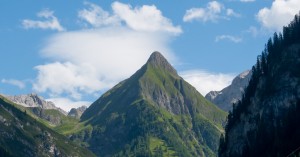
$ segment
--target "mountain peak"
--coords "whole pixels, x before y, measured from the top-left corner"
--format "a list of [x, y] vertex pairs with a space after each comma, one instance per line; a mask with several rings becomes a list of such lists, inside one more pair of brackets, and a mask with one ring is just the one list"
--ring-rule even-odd
[[177, 72], [167, 60], [160, 52], [156, 51], [152, 53], [147, 62], [148, 65], [151, 65], [156, 68], [160, 68], [168, 71], [169, 72], [177, 75]]
[[155, 51], [150, 55], [149, 60], [156, 60], [160, 58], [164, 58], [164, 57], [160, 52], [156, 51]]
[[[187, 157], [194, 156], [213, 156], [217, 149], [221, 127], [225, 120], [226, 113], [217, 108], [216, 106], [205, 100], [199, 92], [182, 78], [178, 76], [176, 71], [163, 56], [160, 52], [153, 52], [145, 65], [129, 78], [123, 81], [105, 93], [84, 112], [80, 118], [82, 122], [86, 121], [86, 124], [90, 124], [94, 128], [87, 141], [90, 149], [95, 151], [97, 156], [118, 156], [120, 151], [122, 156], [166, 156], [170, 153], [167, 149], [172, 148], [174, 155]], [[155, 154], [158, 149], [164, 145], [167, 150], [161, 154]], [[162, 143], [161, 145], [153, 147], [153, 139]], [[193, 148], [204, 148], [199, 151]], [[138, 146], [143, 144], [143, 148]], [[126, 154], [122, 153], [128, 150]], [[154, 149], [147, 149], [151, 147]]]

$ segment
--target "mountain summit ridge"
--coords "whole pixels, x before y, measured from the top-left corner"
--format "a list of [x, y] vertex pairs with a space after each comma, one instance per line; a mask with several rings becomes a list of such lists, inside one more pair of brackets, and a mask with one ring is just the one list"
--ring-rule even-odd
[[167, 60], [160, 52], [156, 51], [152, 53], [149, 58], [146, 64], [149, 64], [157, 68], [162, 68], [168, 71], [173, 74], [177, 75], [177, 72]]

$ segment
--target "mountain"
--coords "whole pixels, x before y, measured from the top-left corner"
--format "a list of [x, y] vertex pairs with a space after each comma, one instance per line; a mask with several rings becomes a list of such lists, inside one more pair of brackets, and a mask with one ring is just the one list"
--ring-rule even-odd
[[54, 109], [59, 111], [65, 115], [68, 113], [60, 108], [56, 107], [54, 103], [53, 102], [44, 100], [44, 99], [36, 94], [32, 93], [31, 94], [21, 95], [16, 95], [14, 96], [2, 95], [13, 102], [23, 106], [26, 107], [38, 107], [42, 109]]
[[241, 101], [233, 107], [233, 111], [228, 116], [228, 122], [225, 129], [225, 137], [221, 136], [219, 152], [219, 156], [223, 157], [238, 156], [263, 156], [267, 157], [280, 156], [300, 156], [300, 150], [300, 87], [300, 18], [297, 14], [294, 20], [288, 26], [283, 29], [283, 34], [274, 34], [273, 39], [269, 39], [261, 56], [258, 57], [256, 65], [252, 69], [252, 75]]
[[233, 79], [233, 80], [231, 84], [220, 91], [212, 91], [208, 93], [205, 97], [207, 99], [218, 106], [220, 108], [227, 112], [231, 110], [232, 110], [232, 105], [233, 103], [237, 103], [240, 99], [241, 100], [244, 89], [248, 84], [252, 74], [253, 73], [249, 70], [243, 72]]
[[74, 108], [73, 108], [69, 111], [68, 116], [73, 117], [77, 119], [79, 119], [83, 113], [87, 108], [86, 106], [80, 106], [82, 107]]
[[154, 52], [150, 57], [145, 65], [129, 78], [121, 82], [104, 94], [87, 109], [81, 116], [81, 122], [91, 126], [72, 135], [71, 139], [75, 141], [83, 141], [88, 147], [92, 151], [98, 156], [183, 156], [187, 157], [192, 156], [216, 156], [220, 135], [223, 131], [222, 128], [227, 114], [210, 102], [205, 99], [198, 91], [179, 76], [176, 71], [159, 52]]
[[41, 123], [37, 120], [28, 115], [27, 110], [21, 110], [25, 108], [12, 102], [1, 96], [0, 97], [0, 156], [7, 157], [16, 157], [23, 156], [21, 157], [44, 156], [76, 157], [92, 156], [90, 157], [96, 156], [88, 150], [77, 145], [63, 136], [50, 129]]

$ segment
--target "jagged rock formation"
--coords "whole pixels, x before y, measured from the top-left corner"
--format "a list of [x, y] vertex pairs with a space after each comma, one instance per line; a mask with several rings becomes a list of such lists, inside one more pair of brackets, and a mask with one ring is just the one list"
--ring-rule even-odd
[[86, 106], [80, 106], [82, 107], [74, 108], [73, 108], [69, 111], [68, 116], [73, 117], [79, 119], [83, 113], [87, 108]]
[[233, 111], [228, 116], [228, 122], [225, 129], [226, 134], [220, 140], [219, 156], [223, 157], [240, 156], [248, 157], [255, 156], [263, 156], [267, 157], [282, 156], [299, 156], [300, 136], [300, 70], [300, 18], [297, 14], [295, 18], [288, 27], [284, 27], [283, 34], [277, 35], [275, 32], [273, 39], [269, 40], [261, 56], [258, 57], [256, 65], [252, 69], [252, 76], [246, 89], [245, 94], [240, 102], [233, 107]]
[[240, 99], [241, 100], [244, 89], [248, 84], [252, 74], [253, 73], [249, 70], [247, 70], [235, 77], [232, 82], [229, 86], [225, 88], [220, 91], [212, 91], [208, 93], [205, 97], [207, 99], [218, 106], [220, 108], [227, 112], [231, 110], [232, 110], [232, 105], [233, 103], [237, 103]]
[[68, 113], [60, 108], [56, 107], [54, 103], [53, 102], [44, 100], [44, 99], [36, 94], [32, 93], [31, 94], [23, 95], [17, 95], [13, 96], [3, 95], [4, 96], [15, 103], [16, 103], [25, 107], [38, 107], [42, 109], [54, 109], [59, 111], [65, 115]]
[[87, 129], [72, 135], [71, 139], [78, 141], [79, 140], [89, 144], [89, 149], [99, 156], [183, 156], [187, 157], [192, 156], [216, 156], [217, 149], [219, 141], [219, 137], [222, 131], [222, 125], [225, 121], [226, 113], [205, 99], [198, 91], [179, 76], [176, 71], [159, 52], [154, 52], [144, 66], [129, 78], [121, 82], [104, 94], [87, 109], [81, 117], [81, 121], [87, 126], [92, 126]]
[[1, 96], [0, 97], [0, 156], [7, 157], [22, 157], [44, 156], [75, 157], [81, 157], [90, 156], [96, 156], [88, 150], [77, 145], [63, 136], [48, 128], [43, 124], [29, 116], [27, 112], [22, 108]]

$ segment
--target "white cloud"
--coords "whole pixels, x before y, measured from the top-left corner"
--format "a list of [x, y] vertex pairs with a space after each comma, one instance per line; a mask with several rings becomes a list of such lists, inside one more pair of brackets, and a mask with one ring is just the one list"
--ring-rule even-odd
[[78, 17], [83, 20], [84, 20], [90, 24], [94, 27], [98, 27], [110, 25], [120, 25], [121, 23], [120, 19], [115, 15], [111, 15], [109, 12], [105, 11], [99, 6], [89, 2], [85, 2], [85, 6], [86, 5], [89, 7], [78, 12]]
[[60, 24], [57, 18], [53, 15], [54, 13], [53, 11], [47, 9], [43, 10], [37, 14], [38, 17], [46, 19], [44, 21], [32, 20], [26, 19], [22, 21], [22, 24], [25, 29], [36, 28], [44, 29], [48, 29], [60, 31], [64, 31], [65, 30]]
[[255, 2], [257, 0], [239, 0], [242, 2]]
[[52, 96], [58, 96], [63, 93], [67, 93], [69, 95], [74, 99], [79, 100], [82, 98], [80, 93], [84, 92], [90, 94], [99, 89], [103, 88], [107, 88], [113, 86], [104, 79], [101, 83], [95, 75], [95, 71], [94, 67], [88, 64], [75, 64], [68, 62], [59, 63], [61, 62], [56, 62], [54, 63], [46, 64], [35, 67], [38, 71], [38, 75], [36, 83], [32, 86], [35, 91], [42, 92], [49, 90]]
[[45, 101], [50, 101], [52, 102], [58, 107], [64, 110], [65, 111], [69, 112], [72, 108], [77, 108], [83, 106], [87, 106], [87, 108], [90, 104], [91, 106], [91, 102], [87, 101], [73, 101], [70, 99], [58, 97], [59, 98], [54, 98], [48, 99]]
[[215, 39], [215, 42], [218, 42], [222, 40], [227, 40], [231, 41], [235, 43], [239, 43], [242, 42], [242, 38], [234, 36], [228, 35], [219, 35], [221, 36], [217, 36]]
[[11, 85], [16, 86], [20, 89], [24, 89], [25, 87], [25, 83], [19, 80], [11, 79], [2, 79], [1, 82], [6, 84], [10, 84]]
[[227, 9], [226, 11], [226, 15], [229, 16], [237, 17], [241, 17], [241, 14], [237, 13], [232, 9]]
[[219, 19], [220, 18], [220, 14], [223, 8], [223, 5], [220, 3], [216, 1], [212, 1], [208, 3], [206, 8], [192, 8], [186, 11], [185, 16], [184, 14], [183, 21], [186, 22], [190, 22], [194, 20], [197, 20], [205, 22], [210, 21], [215, 21]]
[[163, 16], [161, 11], [157, 9], [155, 5], [144, 5], [140, 7], [133, 7], [129, 5], [118, 2], [114, 2], [112, 5], [113, 15], [105, 11], [100, 7], [94, 4], [90, 3], [86, 3], [90, 8], [79, 11], [79, 17], [95, 27], [107, 26], [116, 25], [120, 25], [123, 21], [127, 27], [137, 31], [157, 32], [158, 31], [171, 33], [175, 35], [182, 33], [182, 30], [180, 26], [174, 26], [171, 21], [171, 20]]
[[257, 15], [256, 14], [258, 20], [261, 24], [264, 27], [270, 30], [281, 31], [283, 26], [287, 25], [292, 20], [295, 15], [295, 14], [299, 13], [300, 7], [300, 1], [298, 0], [275, 0], [274, 2], [273, 0], [272, 6], [269, 8], [266, 7], [260, 10]]
[[181, 76], [188, 82], [192, 85], [204, 96], [209, 92], [212, 91], [219, 91], [231, 84], [232, 81], [235, 76], [235, 75], [230, 74], [216, 73], [212, 73], [207, 71], [201, 70], [192, 70], [190, 71], [185, 71], [180, 73]]
[[[184, 14], [183, 21], [186, 22], [190, 22], [196, 20], [204, 22], [210, 21], [215, 22], [219, 20], [220, 19], [229, 19], [229, 16], [238, 17], [242, 16], [241, 15], [237, 13], [232, 9], [227, 9], [225, 7], [224, 5], [216, 1], [210, 1], [205, 8], [192, 8], [186, 11], [185, 16]], [[223, 13], [224, 10], [226, 9], [226, 14], [225, 12]]]

